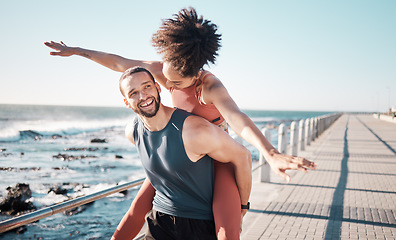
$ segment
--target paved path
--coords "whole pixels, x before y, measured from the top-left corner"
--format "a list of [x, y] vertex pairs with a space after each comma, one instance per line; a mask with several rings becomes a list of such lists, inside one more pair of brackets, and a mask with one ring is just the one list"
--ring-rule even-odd
[[291, 182], [287, 185], [278, 178], [273, 177], [272, 183], [260, 183], [255, 175], [251, 199], [251, 209], [245, 217], [242, 235], [242, 240], [259, 239], [396, 239], [396, 124], [383, 121], [374, 118], [370, 115], [344, 115], [308, 147], [305, 152], [298, 154], [318, 163], [318, 169], [309, 173], [295, 172]]

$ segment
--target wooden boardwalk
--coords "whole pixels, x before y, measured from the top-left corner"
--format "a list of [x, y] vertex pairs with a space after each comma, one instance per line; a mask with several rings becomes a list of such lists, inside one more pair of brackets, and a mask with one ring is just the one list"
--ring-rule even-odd
[[245, 217], [241, 240], [260, 239], [396, 239], [396, 124], [383, 121], [376, 119], [370, 115], [352, 115], [344, 114], [303, 152], [298, 154], [318, 163], [318, 169], [309, 173], [297, 172], [292, 173], [292, 181], [288, 184], [275, 176], [271, 176], [271, 183], [259, 183], [257, 174], [254, 173], [251, 201], [251, 208]]

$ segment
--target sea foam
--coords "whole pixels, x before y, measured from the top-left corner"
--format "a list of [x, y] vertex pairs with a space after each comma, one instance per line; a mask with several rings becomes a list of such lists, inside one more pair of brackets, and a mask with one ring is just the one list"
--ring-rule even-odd
[[77, 120], [65, 121], [40, 120], [32, 121], [21, 121], [4, 124], [2, 128], [0, 128], [0, 141], [4, 142], [13, 141], [17, 141], [23, 138], [33, 138], [36, 136], [44, 136], [62, 135], [60, 136], [69, 135], [74, 135], [83, 133], [94, 132], [108, 129], [117, 128], [121, 128], [125, 126], [128, 120], [129, 119], [107, 119], [105, 120], [89, 120], [81, 121]]

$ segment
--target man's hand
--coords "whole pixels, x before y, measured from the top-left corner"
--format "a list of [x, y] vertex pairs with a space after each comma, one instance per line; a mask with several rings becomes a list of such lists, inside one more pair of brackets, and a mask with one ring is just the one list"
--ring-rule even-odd
[[282, 154], [276, 151], [272, 153], [268, 159], [266, 159], [267, 161], [270, 165], [272, 169], [276, 174], [284, 179], [288, 182], [290, 182], [291, 178], [287, 173], [286, 175], [286, 170], [298, 170], [306, 172], [310, 169], [315, 170], [317, 166], [317, 164], [306, 159], [302, 157], [293, 156], [284, 154]]
[[62, 42], [62, 41], [59, 43], [51, 41], [52, 42], [44, 42], [45, 45], [57, 51], [53, 52], [50, 52], [50, 55], [62, 56], [67, 57], [65, 56], [70, 56], [74, 54], [73, 49], [75, 48], [69, 47]]

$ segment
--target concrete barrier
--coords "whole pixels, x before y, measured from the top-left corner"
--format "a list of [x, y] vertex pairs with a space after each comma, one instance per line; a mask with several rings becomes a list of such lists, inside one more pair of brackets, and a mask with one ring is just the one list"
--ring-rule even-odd
[[396, 117], [391, 116], [382, 114], [373, 114], [373, 117], [376, 118], [380, 119], [381, 120], [393, 123], [396, 123]]

